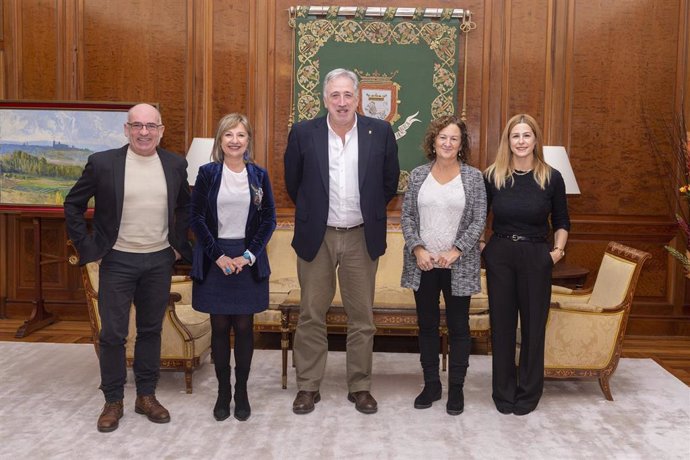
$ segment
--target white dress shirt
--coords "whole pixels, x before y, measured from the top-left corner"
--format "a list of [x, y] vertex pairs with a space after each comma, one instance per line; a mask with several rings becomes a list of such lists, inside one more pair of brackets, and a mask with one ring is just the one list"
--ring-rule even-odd
[[329, 182], [329, 209], [327, 225], [334, 227], [353, 227], [363, 223], [363, 218], [361, 214], [358, 169], [358, 136], [356, 119], [353, 127], [345, 134], [345, 143], [338, 134], [333, 130], [327, 116], [328, 132]]

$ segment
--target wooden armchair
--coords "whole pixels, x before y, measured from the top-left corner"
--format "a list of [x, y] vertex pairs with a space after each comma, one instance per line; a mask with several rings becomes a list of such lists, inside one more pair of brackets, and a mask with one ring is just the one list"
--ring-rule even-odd
[[[161, 337], [161, 370], [185, 371], [186, 393], [192, 393], [192, 372], [199, 367], [210, 350], [211, 336], [210, 318], [208, 314], [197, 312], [191, 307], [192, 295], [192, 281], [186, 276], [173, 276], [170, 296], [163, 322]], [[99, 356], [99, 338], [101, 327], [98, 305], [99, 267], [97, 263], [93, 262], [80, 267], [90, 321], [93, 342], [97, 356]], [[134, 356], [134, 346], [136, 337], [135, 306], [133, 303], [130, 311], [129, 330], [126, 345], [126, 355], [128, 367], [132, 365]], [[79, 256], [71, 241], [67, 242], [73, 253], [69, 258], [70, 265], [79, 265]]]
[[636, 286], [643, 264], [651, 255], [645, 252], [611, 241], [605, 251], [594, 286], [590, 291], [573, 291], [565, 289], [552, 293], [552, 303], [546, 328], [545, 349], [545, 377], [554, 378], [597, 378], [602, 391], [608, 401], [613, 401], [608, 380], [616, 369], [621, 353], [624, 336]]

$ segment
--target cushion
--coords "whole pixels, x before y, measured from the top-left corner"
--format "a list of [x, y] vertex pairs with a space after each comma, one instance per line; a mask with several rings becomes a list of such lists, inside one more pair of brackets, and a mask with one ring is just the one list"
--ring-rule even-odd
[[254, 314], [254, 324], [277, 326], [281, 326], [281, 311], [274, 309], [268, 309], [262, 312]]
[[604, 254], [589, 302], [589, 303], [604, 307], [615, 307], [623, 302], [636, 267], [636, 263], [615, 256], [609, 253]]

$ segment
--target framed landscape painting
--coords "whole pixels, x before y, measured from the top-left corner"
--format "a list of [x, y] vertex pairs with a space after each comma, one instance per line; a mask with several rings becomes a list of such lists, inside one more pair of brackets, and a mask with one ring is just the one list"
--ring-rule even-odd
[[15, 208], [61, 208], [65, 197], [80, 175], [89, 155], [95, 152], [120, 147], [127, 143], [124, 131], [128, 111], [135, 103], [0, 101], [0, 209]]

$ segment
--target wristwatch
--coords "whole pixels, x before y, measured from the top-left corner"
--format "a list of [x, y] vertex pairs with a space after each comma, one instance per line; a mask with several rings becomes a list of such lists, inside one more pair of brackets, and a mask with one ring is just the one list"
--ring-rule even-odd
[[561, 258], [565, 256], [565, 250], [557, 246], [555, 246], [552, 251], [559, 251], [560, 253]]
[[243, 257], [251, 262], [251, 256], [249, 251], [247, 250], [245, 250], [244, 254], [243, 252]]

